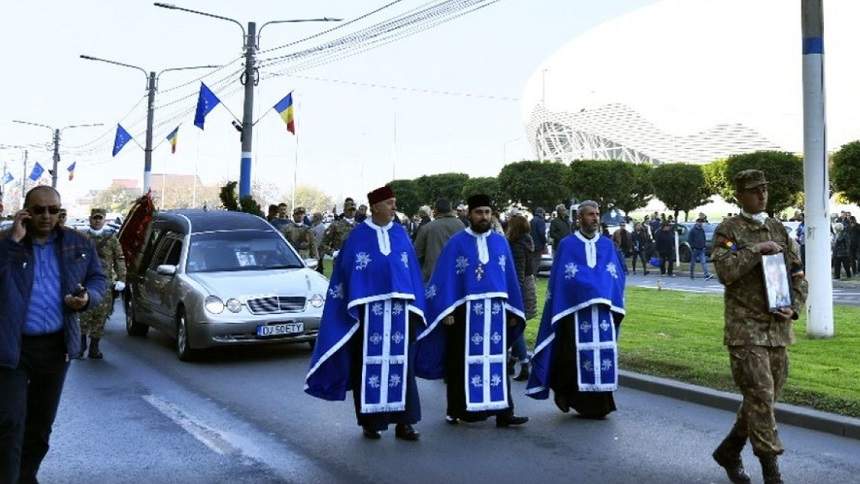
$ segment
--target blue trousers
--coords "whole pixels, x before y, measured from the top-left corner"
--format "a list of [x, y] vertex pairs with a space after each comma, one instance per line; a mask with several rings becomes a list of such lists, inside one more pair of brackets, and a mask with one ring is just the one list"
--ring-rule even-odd
[[710, 274], [708, 270], [707, 263], [706, 253], [705, 249], [692, 249], [691, 259], [690, 264], [690, 274], [692, 278], [695, 266], [698, 261], [701, 264], [705, 277], [709, 276]]

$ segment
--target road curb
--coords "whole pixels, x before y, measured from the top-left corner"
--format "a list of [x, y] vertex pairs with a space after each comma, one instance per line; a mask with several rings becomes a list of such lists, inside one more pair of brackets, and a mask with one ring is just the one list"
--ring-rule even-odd
[[[621, 370], [619, 374], [619, 381], [621, 385], [630, 388], [729, 411], [736, 411], [741, 402], [741, 395], [686, 383], [670, 379]], [[854, 439], [860, 439], [860, 419], [816, 410], [789, 404], [777, 403], [776, 408], [776, 417], [778, 422]]]

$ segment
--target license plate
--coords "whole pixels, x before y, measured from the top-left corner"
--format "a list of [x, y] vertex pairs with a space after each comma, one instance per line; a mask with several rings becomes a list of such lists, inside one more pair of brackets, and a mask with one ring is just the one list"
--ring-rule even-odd
[[303, 322], [290, 322], [288, 323], [266, 325], [261, 325], [257, 327], [257, 336], [261, 337], [278, 336], [297, 334], [304, 333], [304, 326]]

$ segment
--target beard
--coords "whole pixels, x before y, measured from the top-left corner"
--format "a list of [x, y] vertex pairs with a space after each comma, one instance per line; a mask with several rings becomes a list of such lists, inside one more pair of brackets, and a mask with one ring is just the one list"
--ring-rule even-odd
[[478, 222], [470, 222], [470, 227], [473, 232], [478, 233], [484, 233], [490, 230], [492, 224], [488, 221], [480, 221]]

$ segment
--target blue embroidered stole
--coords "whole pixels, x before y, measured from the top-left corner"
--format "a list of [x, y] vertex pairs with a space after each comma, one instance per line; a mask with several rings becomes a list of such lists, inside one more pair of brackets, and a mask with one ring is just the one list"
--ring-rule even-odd
[[390, 298], [364, 304], [363, 366], [362, 372], [361, 413], [372, 413], [404, 411], [406, 402], [406, 382], [408, 366], [409, 336], [409, 314], [406, 300]]
[[574, 324], [576, 329], [574, 333], [578, 366], [578, 386], [580, 391], [590, 392], [616, 391], [618, 386], [618, 377], [616, 369], [618, 364], [617, 335], [612, 313], [606, 304], [593, 304], [577, 311], [574, 316]]
[[466, 350], [465, 381], [466, 407], [467, 411], [484, 411], [508, 408], [508, 399], [506, 353], [507, 344], [505, 300], [501, 298], [488, 298], [466, 301]]

